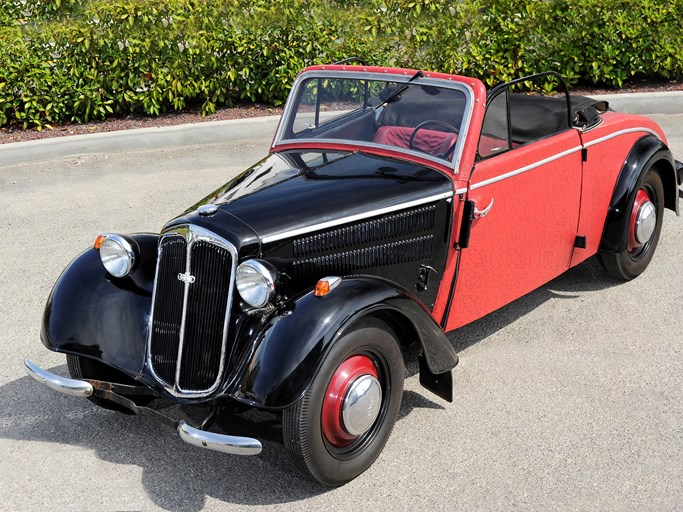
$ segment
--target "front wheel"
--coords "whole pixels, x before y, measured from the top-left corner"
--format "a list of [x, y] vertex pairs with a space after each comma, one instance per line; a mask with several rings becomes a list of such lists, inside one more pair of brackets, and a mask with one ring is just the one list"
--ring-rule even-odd
[[314, 479], [325, 485], [333, 487], [343, 485], [362, 473], [374, 462], [386, 443], [393, 428], [401, 403], [404, 375], [403, 358], [395, 335], [388, 325], [378, 319], [367, 319], [337, 340], [328, 353], [319, 371], [302, 399], [283, 413], [283, 435], [285, 446], [292, 454], [298, 465]]
[[663, 186], [660, 176], [654, 169], [650, 168], [641, 179], [635, 197], [630, 206], [630, 219], [627, 228], [627, 247], [625, 251], [618, 253], [599, 253], [598, 257], [610, 276], [627, 281], [637, 277], [646, 269], [654, 254], [660, 235], [662, 224], [664, 204], [664, 193]]

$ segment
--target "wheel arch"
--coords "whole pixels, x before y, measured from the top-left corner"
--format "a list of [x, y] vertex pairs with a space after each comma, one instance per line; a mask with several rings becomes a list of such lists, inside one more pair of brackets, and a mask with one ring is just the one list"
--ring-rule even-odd
[[240, 345], [254, 347], [251, 352], [241, 355], [235, 366], [239, 369], [224, 393], [255, 407], [278, 410], [288, 408], [302, 398], [320, 368], [325, 357], [335, 341], [365, 318], [376, 318], [386, 323], [396, 334], [400, 348], [405, 348], [414, 340], [421, 344], [425, 371], [437, 375], [448, 373], [457, 363], [458, 359], [452, 346], [439, 326], [414, 296], [396, 285], [385, 280], [366, 276], [345, 278], [327, 297], [314, 297], [312, 290], [292, 301], [287, 307], [268, 319], [255, 335], [253, 341], [240, 340]]
[[673, 211], [679, 216], [679, 203], [678, 184], [673, 157], [668, 147], [658, 138], [652, 135], [646, 135], [638, 140], [633, 146], [627, 157], [618, 177], [610, 202], [599, 248], [599, 252], [621, 252], [627, 249], [627, 240], [626, 235], [630, 214], [628, 207], [634, 200], [641, 177], [651, 168], [659, 174], [663, 184], [665, 200], [664, 207]]
[[156, 247], [158, 238], [156, 234], [139, 233], [127, 236], [138, 246], [140, 258], [132, 274], [123, 278], [116, 278], [108, 274], [101, 262], [99, 252], [91, 247], [82, 252], [65, 269], [56, 282], [47, 300], [41, 326], [41, 341], [50, 350], [82, 357], [100, 362], [133, 377], [141, 372], [145, 356], [148, 321], [156, 263]]

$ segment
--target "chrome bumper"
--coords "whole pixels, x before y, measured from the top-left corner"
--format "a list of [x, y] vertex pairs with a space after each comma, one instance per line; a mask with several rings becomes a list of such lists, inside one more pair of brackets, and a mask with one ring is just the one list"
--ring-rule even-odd
[[87, 397], [93, 395], [93, 387], [90, 383], [85, 381], [67, 378], [50, 373], [36, 365], [25, 357], [24, 363], [27, 374], [36, 380], [42, 383], [52, 390], [71, 396], [78, 396]]
[[[177, 422], [173, 421], [172, 425], [176, 428], [182, 440], [190, 445], [230, 454], [241, 455], [256, 455], [262, 452], [262, 445], [258, 440], [251, 438], [218, 434], [195, 428], [182, 421]], [[25, 369], [28, 375], [55, 391], [72, 396], [88, 397], [97, 394], [97, 390], [90, 382], [81, 380], [68, 378], [53, 374], [39, 367], [29, 360], [24, 358]], [[166, 417], [152, 409], [137, 406], [129, 400], [120, 396], [122, 402], [130, 402], [130, 405], [125, 405], [134, 413], [148, 412], [162, 416], [168, 422]]]
[[177, 429], [182, 440], [191, 445], [230, 454], [245, 455], [256, 455], [262, 452], [262, 445], [257, 439], [212, 433], [192, 427], [185, 422], [181, 420], [178, 425]]

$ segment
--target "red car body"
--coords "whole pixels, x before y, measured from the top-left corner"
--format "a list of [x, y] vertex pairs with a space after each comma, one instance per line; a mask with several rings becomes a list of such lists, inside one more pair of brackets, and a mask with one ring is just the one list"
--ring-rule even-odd
[[[473, 108], [461, 157], [455, 166], [438, 164], [404, 152], [365, 147], [363, 151], [399, 158], [407, 158], [436, 167], [452, 178], [455, 195], [451, 240], [460, 240], [464, 201], [472, 201], [478, 210], [494, 204], [486, 215], [473, 218], [468, 248], [464, 250], [456, 243], [451, 244], [432, 317], [448, 332], [478, 319], [535, 289], [599, 252], [610, 208], [614, 207], [615, 189], [627, 158], [639, 140], [649, 136], [661, 142], [663, 151], [652, 161], [641, 161], [639, 170], [659, 165], [666, 194], [666, 207], [678, 212], [679, 184], [682, 180], [679, 162], [666, 153], [667, 138], [658, 125], [649, 118], [609, 111], [607, 105], [602, 106], [597, 125], [585, 127], [568, 125], [565, 130], [529, 142], [497, 155], [482, 160], [478, 150], [486, 137], [482, 135], [482, 126], [491, 95], [480, 80], [456, 75], [428, 72], [423, 77], [466, 84], [474, 96]], [[418, 70], [364, 66], [328, 65], [308, 67], [304, 72], [328, 71], [375, 73], [413, 76]], [[358, 150], [358, 145], [314, 143], [282, 144], [276, 139], [271, 147], [273, 152], [298, 149]]]
[[[569, 95], [559, 74], [545, 73], [503, 84], [489, 91], [476, 78], [381, 67], [335, 65], [308, 67], [297, 77], [268, 156], [169, 222], [159, 234], [105, 235], [75, 259], [57, 281], [46, 306], [40, 338], [47, 348], [66, 354], [71, 379], [52, 374], [25, 360], [28, 374], [59, 392], [91, 398], [98, 406], [153, 416], [176, 428], [184, 442], [231, 454], [254, 455], [261, 451], [260, 440], [209, 431], [215, 416], [226, 408], [267, 410], [282, 415], [283, 442], [303, 471], [326, 486], [342, 485], [369, 468], [386, 443], [400, 408], [407, 348], [418, 344], [421, 385], [452, 402], [452, 371], [459, 359], [445, 334], [496, 310], [597, 254], [609, 275], [630, 280], [644, 271], [655, 253], [665, 207], [678, 213], [683, 165], [673, 159], [662, 130], [648, 118], [612, 112], [606, 103]], [[208, 416], [196, 428], [148, 405], [155, 400], [209, 408]], [[549, 80], [564, 88], [564, 95], [543, 96]]]

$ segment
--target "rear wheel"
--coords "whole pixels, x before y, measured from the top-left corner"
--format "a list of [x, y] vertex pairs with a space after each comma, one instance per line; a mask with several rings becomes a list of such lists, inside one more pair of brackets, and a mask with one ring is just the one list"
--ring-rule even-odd
[[[90, 379], [129, 385], [136, 385], [135, 381], [121, 372], [104, 364], [97, 361], [73, 355], [67, 355], [67, 365], [70, 376], [75, 379]], [[88, 396], [88, 400], [103, 408], [129, 414], [134, 414], [130, 410], [114, 402], [95, 396]], [[145, 400], [149, 401], [149, 397], [145, 397]]]
[[404, 374], [402, 355], [394, 333], [387, 324], [375, 319], [367, 319], [335, 342], [302, 400], [283, 412], [283, 435], [285, 445], [301, 468], [313, 478], [324, 485], [333, 486], [343, 485], [363, 472], [374, 462], [386, 443], [393, 428], [401, 402]]
[[627, 249], [619, 253], [599, 253], [598, 257], [610, 276], [623, 280], [630, 280], [638, 276], [646, 269], [654, 254], [661, 231], [664, 205], [664, 192], [662, 182], [658, 173], [652, 167], [641, 178], [636, 195], [629, 208], [630, 220], [627, 229]]

